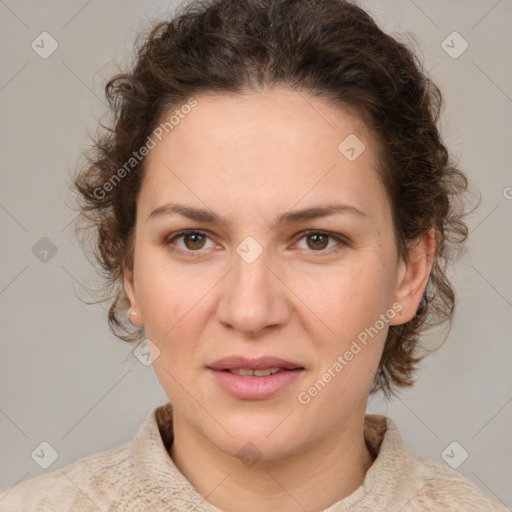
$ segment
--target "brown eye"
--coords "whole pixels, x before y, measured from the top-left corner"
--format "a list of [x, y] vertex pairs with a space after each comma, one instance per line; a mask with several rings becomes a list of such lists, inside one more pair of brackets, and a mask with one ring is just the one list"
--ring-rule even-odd
[[205, 241], [205, 237], [200, 233], [189, 233], [183, 235], [184, 244], [188, 249], [192, 250], [199, 249], [203, 248]]
[[174, 252], [177, 253], [190, 256], [200, 255], [204, 255], [208, 248], [207, 243], [214, 245], [209, 235], [204, 232], [195, 230], [190, 230], [186, 231], [182, 231], [166, 238], [163, 243], [165, 247]]
[[[309, 252], [310, 255], [316, 253], [315, 256], [326, 256], [338, 252], [344, 248], [351, 246], [349, 241], [342, 235], [329, 232], [314, 230], [310, 230], [303, 233], [298, 243], [298, 247], [303, 250]], [[305, 244], [301, 247], [299, 246]]]
[[328, 245], [329, 237], [328, 235], [320, 233], [316, 233], [307, 235], [306, 239], [308, 240], [307, 244], [310, 249], [317, 250], [322, 250]]

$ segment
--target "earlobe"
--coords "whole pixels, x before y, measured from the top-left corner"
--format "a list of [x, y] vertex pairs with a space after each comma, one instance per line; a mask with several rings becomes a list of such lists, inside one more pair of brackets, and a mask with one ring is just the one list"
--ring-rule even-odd
[[136, 296], [133, 273], [131, 270], [127, 270], [124, 272], [123, 283], [124, 290], [127, 298], [130, 304], [130, 306], [127, 312], [127, 318], [130, 323], [135, 326], [142, 327], [143, 325], [143, 321], [142, 316]]
[[408, 251], [408, 260], [400, 262], [401, 267], [399, 273], [396, 291], [395, 292], [395, 301], [401, 304], [402, 308], [396, 318], [391, 324], [398, 325], [408, 322], [414, 317], [417, 311], [429, 279], [432, 266], [435, 254], [435, 229], [431, 228], [420, 236], [416, 244]]

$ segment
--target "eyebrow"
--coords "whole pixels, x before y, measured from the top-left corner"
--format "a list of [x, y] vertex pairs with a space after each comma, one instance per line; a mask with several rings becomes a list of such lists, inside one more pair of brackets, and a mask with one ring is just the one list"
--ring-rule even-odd
[[[337, 214], [352, 214], [360, 217], [367, 218], [369, 214], [351, 205], [338, 203], [336, 204], [325, 204], [309, 207], [304, 209], [286, 212], [276, 219], [277, 225], [287, 225], [299, 223], [303, 221], [315, 219]], [[207, 223], [215, 225], [222, 224], [227, 224], [223, 219], [214, 213], [206, 209], [199, 208], [178, 204], [167, 203], [153, 210], [148, 216], [148, 220], [169, 215], [178, 214], [195, 221]]]

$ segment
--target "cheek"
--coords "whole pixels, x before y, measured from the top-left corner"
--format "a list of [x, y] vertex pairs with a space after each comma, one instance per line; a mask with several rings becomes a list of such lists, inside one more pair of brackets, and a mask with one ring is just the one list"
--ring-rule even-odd
[[315, 348], [318, 363], [313, 374], [324, 382], [329, 381], [328, 390], [318, 402], [318, 407], [322, 404], [329, 404], [331, 400], [347, 402], [346, 406], [357, 400], [367, 392], [379, 363], [387, 334], [389, 324], [379, 320], [389, 307], [388, 301], [390, 288], [382, 263], [375, 257], [368, 257], [363, 265], [353, 264], [338, 268], [328, 276], [309, 280], [309, 285], [300, 289], [300, 295], [307, 298], [306, 304], [312, 309], [306, 313], [310, 319], [309, 337]]
[[163, 368], [173, 375], [181, 374], [194, 368], [203, 331], [211, 311], [204, 309], [212, 307], [208, 300], [216, 281], [220, 279], [206, 270], [199, 270], [193, 273], [181, 271], [179, 266], [171, 265], [166, 257], [161, 252], [141, 250], [136, 266], [137, 290], [144, 323], [146, 337], [155, 343], [161, 352], [154, 364], [155, 370], [168, 380]]
[[387, 307], [390, 294], [390, 286], [381, 262], [375, 258], [370, 258], [363, 264], [352, 264], [336, 268], [332, 272], [321, 274], [306, 279], [297, 279], [294, 288], [310, 309], [309, 317], [316, 317], [324, 323], [327, 331], [337, 339], [345, 340], [358, 334], [360, 330], [373, 324], [380, 314], [384, 312]]
[[166, 332], [173, 327], [180, 318], [184, 318], [187, 313], [200, 299], [205, 292], [207, 287], [205, 283], [207, 277], [203, 272], [200, 278], [194, 277], [188, 272], [183, 272], [179, 266], [171, 265], [171, 261], [165, 251], [142, 245], [136, 249], [135, 270], [137, 295], [143, 314], [145, 325], [159, 333]]
[[158, 347], [158, 356], [153, 362], [153, 369], [162, 387], [174, 405], [185, 407], [187, 397], [179, 383], [189, 382], [194, 374], [200, 345], [202, 327], [205, 323], [204, 302], [200, 300], [207, 292], [209, 287], [200, 279], [185, 279], [175, 268], [172, 272], [164, 266], [148, 265], [144, 268], [151, 270], [140, 271], [140, 292], [146, 337]]

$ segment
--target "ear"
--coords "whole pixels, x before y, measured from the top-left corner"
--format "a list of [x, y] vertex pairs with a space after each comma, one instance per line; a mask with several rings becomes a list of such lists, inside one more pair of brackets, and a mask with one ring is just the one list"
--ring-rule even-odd
[[434, 258], [436, 245], [435, 238], [435, 228], [430, 228], [427, 232], [423, 233], [418, 239], [413, 247], [409, 249], [407, 261], [401, 260], [398, 274], [397, 285], [394, 300], [402, 306], [402, 309], [390, 323], [392, 325], [401, 325], [411, 320], [415, 316], [424, 292], [428, 282]]
[[130, 304], [130, 308], [128, 312], [128, 318], [129, 322], [136, 326], [141, 327], [143, 326], [143, 319], [136, 293], [135, 289], [134, 276], [132, 270], [125, 270], [123, 276], [123, 284], [126, 296]]

